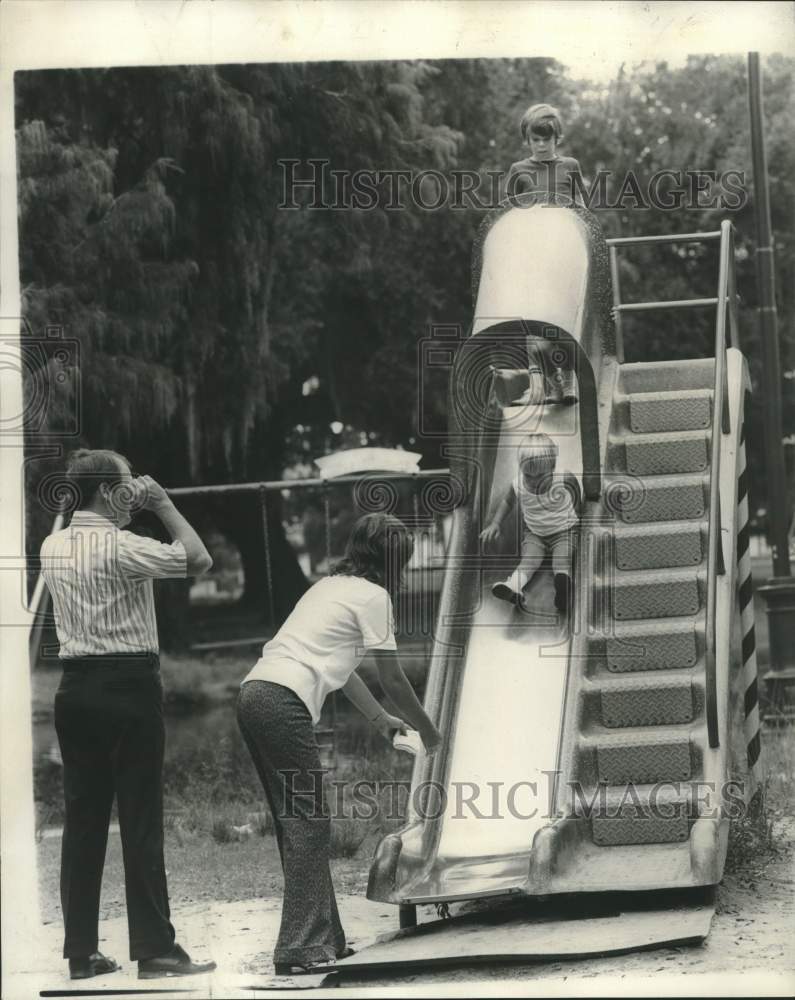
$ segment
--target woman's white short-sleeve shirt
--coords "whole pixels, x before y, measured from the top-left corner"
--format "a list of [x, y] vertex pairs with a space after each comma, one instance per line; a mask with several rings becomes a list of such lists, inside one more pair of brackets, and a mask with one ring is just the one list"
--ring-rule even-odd
[[326, 696], [332, 691], [343, 687], [369, 649], [396, 649], [392, 604], [386, 589], [361, 577], [339, 575], [324, 578], [313, 585], [301, 598], [274, 638], [264, 645], [261, 657], [242, 683], [255, 680], [271, 681], [292, 689], [306, 703], [314, 723], [318, 723]]

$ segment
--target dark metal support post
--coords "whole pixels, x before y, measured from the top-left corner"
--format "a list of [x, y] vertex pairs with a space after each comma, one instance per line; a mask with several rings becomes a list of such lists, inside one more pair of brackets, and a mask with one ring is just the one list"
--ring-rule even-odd
[[759, 293], [759, 314], [763, 369], [764, 422], [769, 538], [772, 548], [774, 577], [759, 589], [765, 599], [770, 638], [770, 673], [767, 678], [770, 686], [779, 678], [795, 672], [795, 582], [791, 575], [788, 535], [788, 507], [783, 442], [781, 377], [775, 294], [774, 259], [763, 115], [763, 98], [759, 54], [751, 51], [748, 55], [748, 89], [757, 236], [756, 262]]
[[758, 52], [748, 54], [748, 86], [757, 237], [756, 259], [760, 306], [759, 311], [764, 383], [764, 421], [770, 538], [773, 551], [773, 569], [775, 577], [789, 577], [791, 573], [787, 537], [788, 526], [786, 484], [783, 447], [781, 375], [775, 297], [774, 260], [766, 154], [762, 109], [763, 99]]

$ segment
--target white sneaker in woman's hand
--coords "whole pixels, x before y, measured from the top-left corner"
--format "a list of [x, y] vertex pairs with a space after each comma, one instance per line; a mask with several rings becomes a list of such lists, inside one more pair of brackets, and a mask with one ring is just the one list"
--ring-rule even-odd
[[396, 749], [405, 751], [415, 756], [422, 747], [422, 743], [419, 734], [416, 730], [410, 729], [405, 733], [397, 732], [393, 739], [393, 745]]

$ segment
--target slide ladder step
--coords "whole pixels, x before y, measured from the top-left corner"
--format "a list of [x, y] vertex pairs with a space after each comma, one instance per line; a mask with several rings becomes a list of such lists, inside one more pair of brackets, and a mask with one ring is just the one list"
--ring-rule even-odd
[[615, 535], [615, 566], [621, 570], [669, 568], [698, 565], [703, 560], [702, 541], [702, 525], [697, 522], [687, 521], [657, 526], [644, 526], [633, 529], [616, 528]]
[[705, 429], [710, 427], [712, 390], [691, 390], [638, 393], [628, 397], [631, 430], [636, 433], [653, 433]]
[[648, 733], [612, 734], [595, 738], [598, 777], [600, 781], [612, 785], [666, 781], [684, 781], [691, 777], [691, 763], [690, 736], [688, 732], [658, 731]]
[[596, 816], [592, 817], [592, 835], [594, 843], [600, 846], [640, 845], [658, 843], [683, 842], [689, 838], [690, 826], [688, 819], [683, 816], [664, 817], [666, 816], [637, 814], [630, 809], [618, 816], [600, 817]]
[[695, 574], [685, 576], [621, 573], [611, 581], [613, 596], [613, 617], [617, 620], [655, 619], [696, 614], [700, 608], [698, 581]]
[[706, 486], [704, 476], [685, 477], [673, 476], [657, 480], [650, 478], [644, 481], [619, 473], [606, 476], [605, 491], [605, 505], [608, 512], [617, 515], [621, 521], [631, 524], [686, 520], [704, 517], [706, 506]]
[[632, 475], [641, 476], [699, 472], [706, 471], [708, 463], [708, 441], [706, 433], [698, 431], [684, 431], [668, 434], [649, 434], [628, 436], [623, 439], [626, 459], [626, 470]]
[[663, 362], [636, 362], [623, 364], [620, 370], [622, 391], [627, 394], [670, 391], [701, 390], [711, 390], [714, 386], [714, 358], [693, 359]]
[[696, 619], [691, 618], [685, 621], [667, 621], [656, 623], [648, 622], [625, 625], [614, 623], [612, 634], [606, 639], [606, 664], [609, 671], [615, 673], [642, 671], [656, 671], [669, 669], [693, 667], [697, 662]]
[[634, 784], [629, 786], [589, 788], [582, 791], [582, 800], [573, 803], [575, 813], [590, 819], [593, 842], [600, 847], [682, 842], [688, 840], [695, 817], [692, 791], [689, 786], [679, 787]]
[[609, 728], [679, 724], [692, 721], [694, 714], [694, 696], [690, 678], [640, 675], [603, 680], [600, 685], [600, 693], [602, 724]]

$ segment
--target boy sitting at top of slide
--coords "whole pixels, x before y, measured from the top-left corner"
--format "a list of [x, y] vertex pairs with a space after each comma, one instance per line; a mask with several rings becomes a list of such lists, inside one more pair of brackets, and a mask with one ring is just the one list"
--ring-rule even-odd
[[562, 125], [558, 110], [548, 104], [542, 103], [533, 105], [523, 115], [520, 125], [523, 140], [530, 150], [530, 155], [512, 164], [509, 170], [506, 185], [506, 193], [509, 198], [526, 192], [557, 193], [565, 195], [573, 201], [577, 192], [574, 177], [579, 177], [582, 183], [580, 164], [575, 158], [559, 155], [555, 149], [563, 137]]

